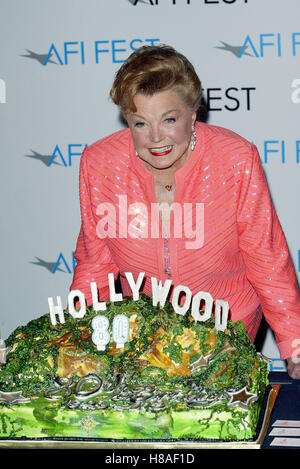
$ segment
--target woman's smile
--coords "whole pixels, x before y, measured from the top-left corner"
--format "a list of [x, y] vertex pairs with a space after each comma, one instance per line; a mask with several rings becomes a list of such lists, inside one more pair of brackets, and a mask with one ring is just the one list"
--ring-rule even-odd
[[165, 146], [157, 148], [149, 148], [149, 152], [154, 156], [163, 156], [167, 155], [172, 152], [173, 146], [174, 145], [167, 145], [169, 146]]

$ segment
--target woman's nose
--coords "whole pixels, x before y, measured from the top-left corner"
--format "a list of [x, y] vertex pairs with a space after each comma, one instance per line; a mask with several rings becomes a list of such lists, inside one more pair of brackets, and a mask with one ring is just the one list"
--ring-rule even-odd
[[151, 131], [151, 133], [150, 137], [152, 142], [155, 143], [159, 143], [163, 138], [161, 130], [158, 126], [152, 126]]

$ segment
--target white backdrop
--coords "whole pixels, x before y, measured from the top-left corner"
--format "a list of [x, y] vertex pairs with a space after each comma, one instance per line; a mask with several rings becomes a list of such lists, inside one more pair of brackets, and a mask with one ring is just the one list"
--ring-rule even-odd
[[[298, 279], [300, 274], [299, 211], [300, 134], [299, 129], [300, 94], [300, 0], [119, 0], [0, 0], [0, 129], [2, 224], [1, 233], [1, 302], [0, 335], [5, 339], [15, 327], [48, 312], [48, 297], [61, 296], [65, 301], [71, 283], [74, 265], [73, 257], [80, 224], [78, 173], [81, 153], [85, 146], [104, 136], [122, 128], [118, 110], [109, 100], [108, 95], [116, 71], [132, 50], [144, 44], [168, 43], [190, 58], [201, 79], [208, 108], [208, 123], [230, 128], [256, 144], [259, 150], [275, 206], [285, 232]], [[272, 333], [268, 331], [262, 347], [263, 353], [274, 359], [273, 368], [284, 369]]]

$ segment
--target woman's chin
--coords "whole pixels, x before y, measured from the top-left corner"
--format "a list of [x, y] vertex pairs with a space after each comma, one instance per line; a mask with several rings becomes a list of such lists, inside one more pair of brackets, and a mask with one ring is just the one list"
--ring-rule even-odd
[[151, 158], [143, 159], [142, 157], [141, 160], [151, 171], [151, 168], [158, 170], [161, 170], [171, 168], [176, 162], [176, 160], [164, 157], [165, 156], [151, 156]]
[[166, 170], [173, 167], [174, 163], [175, 162], [166, 161], [168, 162], [162, 162], [154, 161], [150, 163], [148, 163], [151, 168], [158, 170]]

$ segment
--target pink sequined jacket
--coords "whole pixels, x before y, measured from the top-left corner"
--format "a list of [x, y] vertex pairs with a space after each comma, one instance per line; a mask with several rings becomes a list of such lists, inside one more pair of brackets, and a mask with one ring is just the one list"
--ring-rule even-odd
[[209, 292], [214, 299], [223, 299], [229, 303], [231, 320], [243, 320], [250, 336], [254, 340], [263, 313], [274, 333], [282, 359], [291, 357], [295, 350], [295, 339], [300, 338], [300, 296], [295, 274], [284, 235], [272, 204], [258, 153], [255, 146], [229, 130], [197, 122], [196, 126], [197, 144], [186, 164], [175, 173], [176, 186], [174, 204], [193, 208], [185, 220], [184, 211], [172, 211], [168, 239], [162, 235], [161, 223], [155, 211], [155, 197], [152, 173], [147, 170], [135, 153], [130, 131], [126, 129], [117, 132], [88, 146], [82, 155], [80, 170], [80, 197], [82, 222], [75, 253], [76, 263], [71, 290], [78, 289], [84, 293], [88, 305], [92, 303], [90, 287], [90, 282], [96, 282], [99, 290], [99, 301], [109, 299], [108, 273], [113, 273], [116, 279], [119, 272], [124, 295], [133, 295], [124, 274], [131, 271], [135, 280], [140, 272], [145, 272], [145, 281], [140, 290], [151, 294], [151, 276], [163, 282], [171, 277], [173, 286], [182, 285], [189, 287], [193, 295], [200, 291]]

